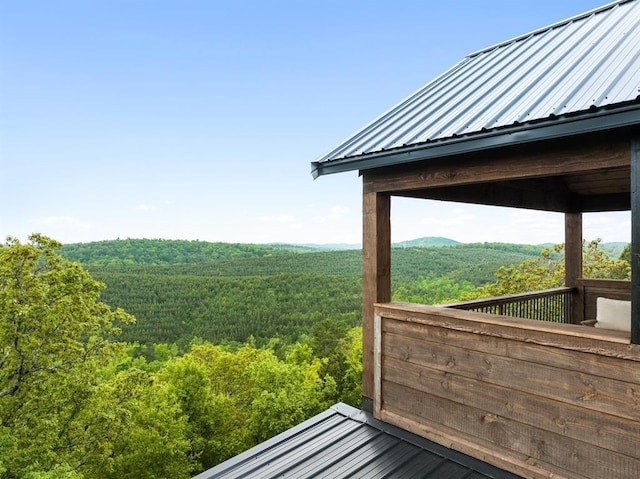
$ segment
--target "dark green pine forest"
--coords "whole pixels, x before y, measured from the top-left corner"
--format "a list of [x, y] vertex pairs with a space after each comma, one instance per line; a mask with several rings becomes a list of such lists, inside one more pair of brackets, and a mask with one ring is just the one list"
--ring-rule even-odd
[[[65, 245], [60, 253], [69, 260], [80, 262], [93, 277], [107, 285], [101, 297], [105, 303], [122, 308], [137, 318], [135, 325], [123, 325], [122, 340], [143, 343], [176, 343], [183, 348], [196, 338], [216, 343], [245, 342], [250, 339], [261, 345], [276, 337], [290, 344], [310, 333], [314, 323], [327, 318], [354, 328], [361, 323], [361, 250], [323, 251], [314, 248], [286, 245], [253, 245], [161, 240], [118, 240], [94, 243]], [[392, 252], [392, 278], [395, 291], [411, 290], [411, 284], [432, 280], [442, 289], [449, 285], [449, 297], [455, 301], [461, 292], [492, 282], [498, 267], [519, 263], [540, 254], [543, 247], [486, 243], [431, 247], [397, 246]], [[424, 302], [441, 302], [445, 297], [424, 297]]]

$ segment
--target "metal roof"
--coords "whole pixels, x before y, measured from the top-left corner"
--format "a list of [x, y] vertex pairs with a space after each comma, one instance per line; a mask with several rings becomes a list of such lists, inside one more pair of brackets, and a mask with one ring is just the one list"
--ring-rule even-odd
[[375, 419], [370, 414], [340, 403], [323, 413], [274, 438], [199, 475], [193, 479], [246, 478], [258, 479], [263, 478], [372, 478], [479, 479], [515, 479], [519, 477]]
[[522, 36], [473, 53], [313, 163], [312, 170], [314, 177], [335, 172], [370, 168], [489, 148], [640, 124], [640, 0], [625, 0], [615, 2]]

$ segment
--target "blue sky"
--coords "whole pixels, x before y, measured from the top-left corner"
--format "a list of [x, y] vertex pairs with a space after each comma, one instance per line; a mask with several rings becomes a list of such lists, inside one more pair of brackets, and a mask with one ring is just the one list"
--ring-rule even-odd
[[[599, 6], [603, 2], [587, 0], [383, 1], [300, 1], [108, 0], [0, 1], [0, 187], [5, 202], [0, 210], [0, 237], [15, 236], [24, 239], [30, 232], [40, 232], [67, 243], [119, 238], [159, 238], [254, 243], [359, 243], [361, 238], [361, 184], [356, 172], [311, 179], [310, 162], [471, 52]], [[563, 242], [563, 216], [444, 203], [395, 199], [392, 204], [393, 241], [426, 236], [446, 236], [460, 241]], [[630, 214], [586, 215], [584, 237], [629, 242]]]

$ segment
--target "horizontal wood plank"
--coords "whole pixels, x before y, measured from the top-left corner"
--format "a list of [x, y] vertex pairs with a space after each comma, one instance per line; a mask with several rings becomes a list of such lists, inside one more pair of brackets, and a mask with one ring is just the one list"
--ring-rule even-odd
[[640, 477], [640, 348], [630, 344], [628, 334], [578, 326], [508, 318], [441, 307], [385, 302], [374, 307], [380, 322], [378, 336], [380, 357], [376, 371], [377, 404], [375, 408], [377, 417], [474, 456], [494, 464], [504, 462], [507, 469], [527, 477], [566, 477], [571, 478]]
[[365, 171], [363, 175], [365, 191], [394, 193], [403, 191], [486, 183], [509, 180], [517, 180], [555, 177], [564, 175], [594, 173], [601, 175], [607, 171], [630, 167], [631, 155], [629, 142], [613, 140], [609, 142], [600, 141], [593, 144], [581, 144], [562, 147], [555, 146], [553, 150], [535, 149], [507, 150], [476, 153], [457, 158], [453, 161], [437, 161], [431, 160], [414, 165]]
[[561, 435], [544, 431], [501, 417], [490, 415], [485, 411], [440, 398], [397, 384], [384, 382], [382, 392], [386, 403], [392, 403], [395, 410], [409, 412], [425, 423], [443, 424], [465, 436], [478, 438], [495, 446], [496, 452], [513, 451], [533, 459], [534, 464], [547, 466], [552, 464], [563, 471], [566, 477], [629, 478], [640, 477], [640, 463], [638, 459], [597, 448]]
[[427, 395], [433, 395], [485, 411], [491, 417], [502, 417], [532, 426], [539, 430], [549, 431], [595, 446], [631, 456], [637, 455], [640, 450], [640, 429], [637, 422], [611, 416], [604, 419], [598, 412], [534, 395], [520, 392], [512, 389], [449, 373], [424, 367], [387, 357], [382, 375], [382, 380], [410, 387]]
[[[400, 427], [406, 430], [449, 448], [464, 453], [495, 466], [512, 472], [528, 479], [558, 479], [566, 477], [559, 468], [552, 465], [543, 468], [536, 465], [534, 460], [523, 455], [508, 451], [503, 452], [497, 450], [495, 445], [476, 438], [469, 437], [443, 425], [425, 422], [420, 418], [410, 413], [398, 409], [391, 405], [379, 411], [375, 416], [379, 419]], [[583, 476], [573, 475], [570, 479], [590, 479]]]
[[630, 335], [625, 332], [586, 327], [578, 325], [554, 323], [458, 310], [452, 308], [392, 302], [376, 305], [377, 314], [388, 318], [440, 327], [453, 330], [466, 331], [476, 334], [506, 338], [572, 350], [588, 352], [640, 362], [640, 346], [630, 344]]
[[563, 369], [569, 369], [582, 373], [615, 379], [640, 385], [640, 368], [637, 363], [614, 357], [600, 355], [582, 351], [576, 351], [553, 347], [522, 341], [509, 341], [498, 337], [442, 328], [426, 328], [420, 324], [400, 321], [393, 319], [385, 318], [383, 331], [420, 340], [428, 339], [444, 344], [511, 358]]
[[541, 396], [555, 400], [633, 420], [640, 421], [640, 387], [635, 384], [587, 374], [475, 351], [434, 342], [416, 340], [387, 333], [384, 336], [382, 352], [383, 356], [399, 359], [436, 370], [455, 374], [510, 388], [517, 391]]

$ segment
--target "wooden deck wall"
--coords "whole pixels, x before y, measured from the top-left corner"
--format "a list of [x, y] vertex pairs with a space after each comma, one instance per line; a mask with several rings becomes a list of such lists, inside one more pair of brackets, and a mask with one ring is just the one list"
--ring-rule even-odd
[[374, 412], [378, 418], [523, 476], [534, 478], [640, 478], [640, 346], [629, 344], [629, 334], [575, 325], [544, 323], [429, 306], [388, 303], [376, 305], [374, 332]]

